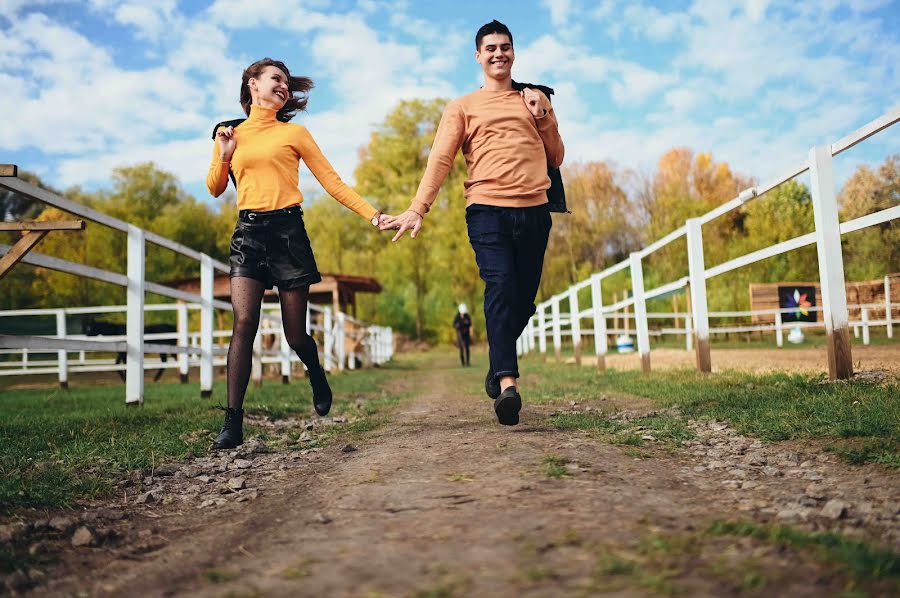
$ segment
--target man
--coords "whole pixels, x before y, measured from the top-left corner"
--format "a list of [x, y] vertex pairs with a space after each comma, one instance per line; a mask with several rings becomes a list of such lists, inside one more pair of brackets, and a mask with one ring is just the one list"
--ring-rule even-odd
[[477, 31], [475, 58], [484, 72], [484, 87], [450, 102], [445, 109], [432, 148], [424, 175], [409, 209], [398, 216], [383, 220], [382, 228], [399, 229], [393, 240], [398, 240], [409, 230], [414, 239], [421, 229], [423, 220], [450, 170], [457, 151], [461, 148], [467, 163], [468, 177], [465, 183], [467, 229], [481, 275], [486, 285], [484, 310], [490, 351], [490, 365], [485, 381], [485, 391], [494, 401], [494, 410], [501, 425], [518, 424], [521, 399], [516, 382], [519, 375], [515, 343], [535, 310], [534, 300], [539, 284], [551, 223], [547, 194], [550, 183], [547, 167], [558, 168], [563, 159], [564, 147], [558, 131], [557, 120], [548, 98], [540, 90], [527, 88], [519, 92], [514, 89], [511, 70], [515, 57], [512, 34], [506, 26], [495, 20]]
[[470, 352], [471, 338], [472, 320], [468, 312], [466, 304], [461, 303], [458, 307], [458, 312], [453, 321], [453, 326], [456, 331], [457, 339], [457, 343], [461, 364], [464, 367], [470, 366]]

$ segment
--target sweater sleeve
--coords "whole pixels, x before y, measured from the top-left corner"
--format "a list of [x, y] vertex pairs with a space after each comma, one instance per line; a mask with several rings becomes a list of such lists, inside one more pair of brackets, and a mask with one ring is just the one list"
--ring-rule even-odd
[[220, 156], [218, 143], [214, 140], [212, 159], [208, 172], [206, 182], [207, 188], [212, 196], [217, 197], [221, 195], [227, 188], [230, 162], [222, 161]]
[[371, 220], [379, 211], [343, 182], [330, 163], [323, 154], [313, 137], [305, 127], [299, 125], [298, 150], [302, 159], [319, 182], [328, 193], [339, 202], [367, 220]]
[[563, 161], [564, 157], [564, 145], [558, 130], [558, 122], [555, 115], [555, 111], [551, 107], [545, 116], [535, 119], [539, 135], [542, 139], [549, 166], [555, 168], [559, 168]]
[[449, 173], [456, 155], [463, 143], [465, 136], [465, 115], [457, 102], [450, 102], [443, 112], [427, 162], [426, 169], [415, 196], [408, 210], [414, 211], [422, 217], [428, 212], [436, 197], [441, 186]]

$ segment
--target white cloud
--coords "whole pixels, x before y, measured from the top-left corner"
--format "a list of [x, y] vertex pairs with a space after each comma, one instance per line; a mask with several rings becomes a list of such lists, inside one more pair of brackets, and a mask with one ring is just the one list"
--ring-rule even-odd
[[540, 0], [542, 6], [550, 12], [551, 22], [554, 27], [563, 27], [567, 25], [569, 21], [574, 8], [571, 0]]

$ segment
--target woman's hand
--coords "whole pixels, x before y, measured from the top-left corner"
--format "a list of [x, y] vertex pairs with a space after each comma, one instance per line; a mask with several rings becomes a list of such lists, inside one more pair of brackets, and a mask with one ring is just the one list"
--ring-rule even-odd
[[422, 217], [415, 212], [408, 210], [398, 216], [385, 218], [380, 221], [379, 226], [380, 230], [387, 230], [394, 229], [398, 231], [392, 240], [394, 242], [401, 238], [407, 231], [411, 231], [411, 237], [415, 239], [422, 227]]
[[222, 161], [230, 162], [236, 147], [236, 140], [233, 127], [228, 127], [217, 130], [216, 141], [218, 145], [220, 157]]

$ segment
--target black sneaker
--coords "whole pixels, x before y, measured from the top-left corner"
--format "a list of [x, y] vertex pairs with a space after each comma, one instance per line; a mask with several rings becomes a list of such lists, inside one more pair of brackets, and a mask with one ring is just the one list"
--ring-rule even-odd
[[485, 380], [485, 390], [488, 397], [492, 399], [497, 399], [501, 393], [500, 382], [489, 367]]
[[328, 414], [332, 405], [332, 392], [328, 383], [324, 369], [320, 368], [316, 370], [309, 370], [309, 375], [313, 396], [313, 402], [316, 413], [320, 416], [324, 416]]
[[519, 413], [521, 409], [521, 398], [515, 386], [511, 386], [501, 393], [494, 401], [494, 409], [500, 424], [505, 425], [517, 425], [519, 422]]

